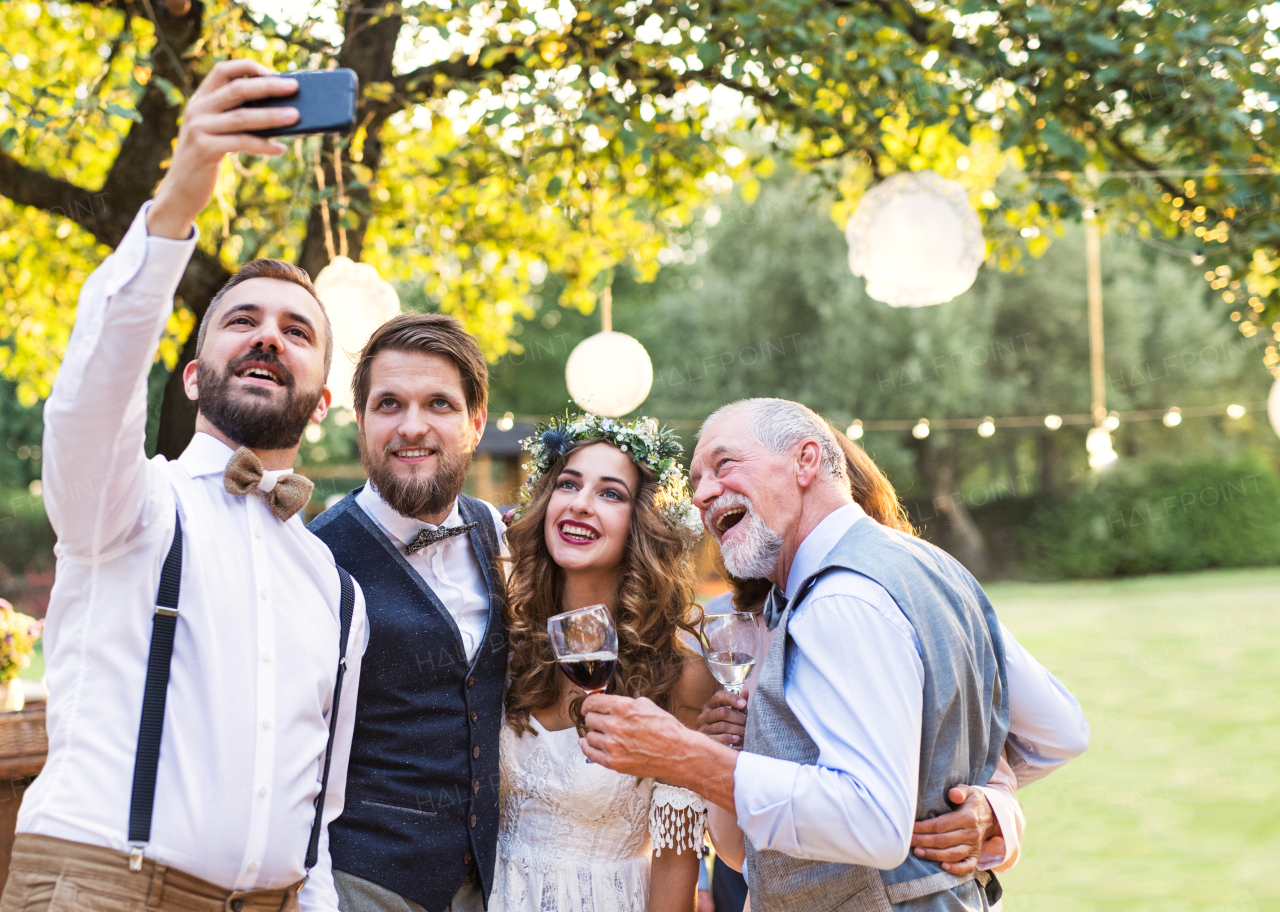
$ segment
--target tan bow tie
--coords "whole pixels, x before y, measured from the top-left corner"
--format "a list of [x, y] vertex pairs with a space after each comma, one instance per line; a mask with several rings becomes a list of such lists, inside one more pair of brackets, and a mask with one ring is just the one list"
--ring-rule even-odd
[[243, 496], [255, 491], [262, 496], [271, 512], [281, 521], [285, 522], [305, 507], [309, 501], [313, 487], [310, 480], [293, 472], [278, 477], [270, 488], [263, 488], [264, 468], [259, 458], [249, 448], [241, 447], [233, 455], [225, 468], [223, 477], [225, 490], [229, 493]]

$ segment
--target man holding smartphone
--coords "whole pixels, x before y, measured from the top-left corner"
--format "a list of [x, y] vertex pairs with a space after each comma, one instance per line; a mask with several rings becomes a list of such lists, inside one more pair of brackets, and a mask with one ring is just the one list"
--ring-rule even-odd
[[44, 499], [57, 534], [57, 575], [44, 639], [50, 699], [48, 763], [23, 800], [1, 912], [97, 909], [338, 912], [326, 837], [328, 824], [341, 813], [366, 631], [364, 598], [299, 516], [312, 487], [291, 470], [306, 423], [323, 419], [331, 397], [325, 384], [334, 341], [327, 316], [304, 271], [272, 259], [248, 263], [215, 297], [199, 330], [197, 357], [183, 372], [185, 389], [199, 407], [195, 437], [178, 461], [145, 458], [146, 380], [180, 280], [197, 241], [193, 221], [211, 199], [224, 154], [282, 154], [281, 143], [249, 133], [295, 124], [299, 112], [289, 107], [245, 108], [244, 102], [291, 95], [297, 86], [254, 62], [239, 59], [216, 65], [189, 101], [170, 167], [153, 201], [144, 205], [119, 247], [85, 282], [70, 343], [45, 411]]

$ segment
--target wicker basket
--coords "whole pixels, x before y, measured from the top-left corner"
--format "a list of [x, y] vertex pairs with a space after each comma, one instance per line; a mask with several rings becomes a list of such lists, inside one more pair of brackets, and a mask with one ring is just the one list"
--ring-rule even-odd
[[38, 774], [43, 767], [48, 748], [48, 742], [45, 727], [45, 707], [40, 704], [17, 712], [0, 713], [0, 781]]

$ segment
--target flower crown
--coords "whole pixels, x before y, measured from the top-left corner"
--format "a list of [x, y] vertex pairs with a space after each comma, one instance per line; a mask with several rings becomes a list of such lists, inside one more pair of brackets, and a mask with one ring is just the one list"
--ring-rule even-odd
[[521, 446], [532, 458], [523, 468], [529, 473], [522, 490], [521, 503], [515, 514], [518, 519], [532, 497], [533, 491], [554, 462], [578, 443], [589, 440], [609, 443], [655, 473], [659, 479], [655, 502], [669, 525], [696, 536], [703, 532], [700, 513], [692, 504], [686, 477], [676, 459], [684, 451], [673, 430], [660, 427], [653, 418], [643, 417], [627, 423], [589, 413], [584, 413], [576, 417], [553, 418], [548, 424], [536, 424], [534, 436], [521, 440]]

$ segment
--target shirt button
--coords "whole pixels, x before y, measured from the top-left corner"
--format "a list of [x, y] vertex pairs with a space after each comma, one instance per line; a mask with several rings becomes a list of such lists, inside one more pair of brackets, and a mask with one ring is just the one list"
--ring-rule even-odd
[[476, 779], [473, 783], [473, 794], [478, 794], [480, 787], [480, 781]]
[[477, 825], [477, 817], [475, 814], [471, 814], [469, 821], [470, 827], [473, 828]]
[[467, 680], [466, 685], [469, 688], [474, 687], [475, 679], [474, 675], [470, 675]]
[[258, 867], [257, 861], [250, 861], [247, 866], [247, 870], [251, 871], [256, 871]]
[[471, 852], [469, 851], [464, 854], [464, 865], [471, 865], [473, 857]]
[[470, 714], [470, 718], [472, 723], [476, 723], [478, 720], [478, 713], [476, 710], [472, 710]]
[[269, 718], [267, 719], [263, 719], [262, 724], [263, 730], [270, 730], [272, 723]]
[[268, 591], [265, 587], [260, 590], [260, 595], [261, 599], [265, 600], [269, 598]]
[[474, 759], [478, 759], [480, 752], [479, 746], [475, 746], [472, 751], [472, 755]]
[[260, 788], [258, 793], [260, 797], [265, 798], [268, 794], [268, 790], [265, 786]]
[[270, 651], [264, 650], [261, 656], [262, 662], [271, 662], [271, 655]]
[[261, 540], [263, 537], [263, 533], [261, 527], [254, 529], [254, 538]]

